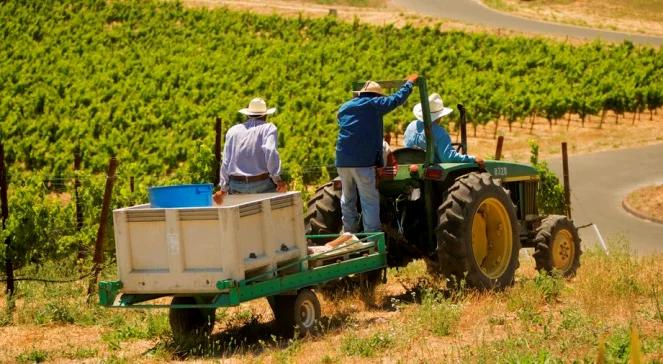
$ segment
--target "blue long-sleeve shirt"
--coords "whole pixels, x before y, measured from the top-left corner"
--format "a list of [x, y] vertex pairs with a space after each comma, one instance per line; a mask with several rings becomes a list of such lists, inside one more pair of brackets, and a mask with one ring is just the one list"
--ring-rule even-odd
[[359, 96], [343, 104], [338, 111], [338, 120], [339, 130], [336, 148], [336, 167], [361, 167], [382, 166], [383, 116], [404, 103], [412, 91], [413, 85], [409, 80], [395, 93], [389, 96], [376, 97], [372, 96]]
[[[475, 162], [475, 157], [461, 154], [456, 151], [452, 146], [451, 139], [447, 132], [442, 127], [437, 124], [433, 124], [432, 129], [433, 139], [435, 143], [435, 163], [448, 162], [464, 163], [469, 162]], [[404, 146], [410, 148], [419, 148], [425, 150], [427, 146], [424, 128], [424, 121], [416, 120], [410, 123], [406, 129], [404, 137]]]
[[277, 130], [276, 126], [263, 120], [251, 118], [245, 122], [231, 127], [226, 134], [223, 159], [220, 170], [220, 186], [222, 190], [228, 190], [230, 175], [243, 176], [255, 176], [267, 173], [276, 184], [280, 181], [281, 165], [280, 157], [277, 148]]

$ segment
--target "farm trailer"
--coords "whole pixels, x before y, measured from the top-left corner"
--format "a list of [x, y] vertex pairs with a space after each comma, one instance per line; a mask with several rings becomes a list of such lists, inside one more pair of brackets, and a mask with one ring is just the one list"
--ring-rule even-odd
[[[319, 285], [352, 275], [386, 268], [386, 246], [383, 233], [357, 234], [359, 239], [336, 248], [316, 254], [307, 254], [307, 240], [329, 240], [338, 235], [317, 235], [305, 236], [301, 197], [298, 192], [249, 195], [229, 195], [222, 206], [187, 208], [151, 208], [148, 204], [114, 210], [114, 226], [119, 280], [99, 282], [99, 299], [102, 306], [121, 308], [168, 308], [170, 324], [175, 341], [182, 343], [202, 335], [209, 335], [213, 327], [216, 308], [234, 306], [258, 298], [267, 298], [275, 316], [277, 325], [287, 336], [296, 328], [303, 335], [313, 330], [320, 315], [320, 304], [313, 289]], [[166, 304], [163, 298], [171, 296], [172, 300]]]

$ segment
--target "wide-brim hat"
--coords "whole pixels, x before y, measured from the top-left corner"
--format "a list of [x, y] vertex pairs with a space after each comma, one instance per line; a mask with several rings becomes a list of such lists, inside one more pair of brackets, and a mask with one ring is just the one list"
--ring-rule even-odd
[[[443, 101], [439, 94], [435, 93], [429, 96], [429, 104], [431, 116], [431, 121], [434, 121], [441, 117], [445, 116], [453, 112], [453, 109], [444, 106]], [[413, 113], [417, 119], [423, 121], [423, 117], [422, 104], [420, 103], [415, 105], [413, 109]]]
[[276, 108], [267, 108], [266, 102], [261, 98], [255, 98], [251, 100], [247, 108], [239, 109], [239, 113], [249, 116], [261, 116], [274, 114], [276, 112]]
[[378, 83], [374, 81], [367, 81], [359, 92], [358, 91], [359, 95], [367, 93], [371, 93], [381, 95], [385, 95], [384, 91], [379, 83]]

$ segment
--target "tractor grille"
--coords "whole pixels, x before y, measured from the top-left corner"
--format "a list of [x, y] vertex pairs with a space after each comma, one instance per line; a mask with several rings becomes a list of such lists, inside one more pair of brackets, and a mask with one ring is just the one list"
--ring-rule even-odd
[[522, 201], [522, 207], [524, 214], [523, 219], [528, 215], [538, 215], [537, 202], [536, 204], [537, 194], [537, 187], [538, 183], [535, 179], [535, 181], [529, 181], [523, 182], [523, 193], [524, 201]]
[[526, 220], [528, 215], [538, 215], [536, 199], [537, 187], [538, 183], [535, 179], [534, 181], [522, 181], [505, 183], [504, 186], [510, 193], [511, 198], [517, 209], [517, 215], [519, 220]]

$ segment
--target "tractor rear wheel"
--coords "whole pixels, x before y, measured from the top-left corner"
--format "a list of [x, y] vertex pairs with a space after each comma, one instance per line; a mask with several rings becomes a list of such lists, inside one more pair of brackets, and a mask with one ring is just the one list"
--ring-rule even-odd
[[515, 273], [519, 265], [518, 259], [520, 246], [518, 224], [514, 205], [505, 189], [495, 183], [490, 174], [486, 173], [473, 172], [457, 178], [449, 190], [445, 200], [438, 209], [439, 223], [437, 229], [439, 267], [444, 275], [450, 280], [450, 284], [458, 286], [463, 279], [471, 287], [483, 289], [497, 289], [512, 285]]
[[580, 240], [577, 229], [574, 225], [573, 221], [562, 215], [550, 215], [542, 220], [541, 226], [537, 230], [537, 234], [535, 238], [536, 244], [534, 255], [537, 270], [542, 271], [551, 272], [556, 269], [565, 277], [573, 277], [580, 265], [580, 256], [582, 253], [580, 246]]
[[334, 187], [334, 181], [331, 181], [318, 189], [308, 202], [308, 208], [305, 220], [307, 234], [338, 234], [342, 229], [342, 217], [340, 204], [341, 194], [341, 190]]

